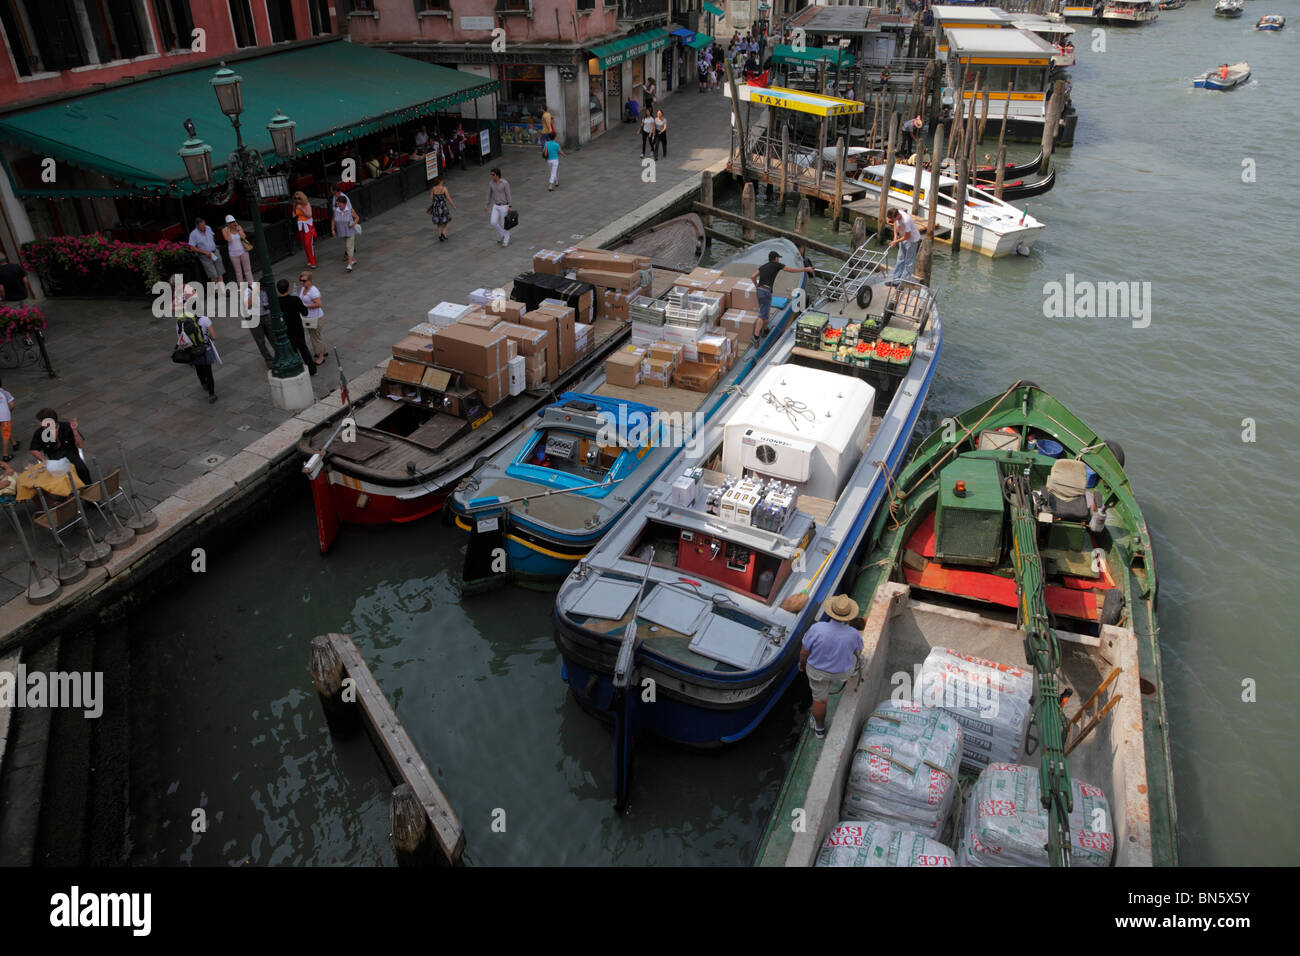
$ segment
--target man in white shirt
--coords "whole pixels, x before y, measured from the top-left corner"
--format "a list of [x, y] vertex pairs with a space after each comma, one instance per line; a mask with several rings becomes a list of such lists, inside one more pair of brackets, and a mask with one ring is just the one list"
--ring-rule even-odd
[[891, 278], [896, 279], [912, 279], [917, 249], [920, 237], [920, 233], [910, 215], [902, 210], [890, 208], [886, 218], [893, 228], [894, 238], [889, 247], [900, 246], [899, 256]]
[[197, 218], [188, 239], [188, 244], [197, 251], [201, 253], [201, 259], [205, 273], [210, 280], [224, 279], [224, 265], [216, 245], [214, 232], [205, 222], [202, 218]]

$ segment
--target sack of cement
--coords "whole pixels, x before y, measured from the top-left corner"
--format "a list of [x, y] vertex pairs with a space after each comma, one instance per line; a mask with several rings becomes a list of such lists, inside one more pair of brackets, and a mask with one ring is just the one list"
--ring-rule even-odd
[[955, 867], [955, 854], [946, 846], [915, 832], [899, 828], [878, 820], [863, 821], [847, 820], [837, 825], [828, 836], [814, 864], [820, 867]]
[[941, 832], [951, 807], [962, 748], [962, 732], [958, 722], [944, 711], [890, 698], [880, 704], [868, 720], [859, 739], [850, 768], [841, 816], [850, 819], [873, 818], [919, 832], [933, 839]]
[[1022, 755], [1025, 736], [1032, 714], [1031, 698], [1035, 687], [1032, 671], [963, 654], [953, 649], [938, 647], [932, 649], [922, 665], [919, 678], [919, 702], [925, 706], [942, 708], [954, 716], [962, 726], [964, 749], [962, 771], [979, 773], [992, 762], [1016, 763]]
[[[982, 773], [968, 796], [959, 826], [958, 864], [964, 866], [1048, 866], [1050, 862], [1046, 849], [1049, 817], [1046, 809], [1042, 807], [1038, 768], [1018, 764], [992, 764]], [[1101, 788], [1072, 779], [1073, 810], [1068, 815], [1071, 849], [1071, 866], [1109, 866], [1114, 844], [1113, 823], [1108, 802]]]

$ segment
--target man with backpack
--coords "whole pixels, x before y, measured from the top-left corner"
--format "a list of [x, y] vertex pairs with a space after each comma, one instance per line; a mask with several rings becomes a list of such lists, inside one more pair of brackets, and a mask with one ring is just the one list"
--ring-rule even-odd
[[177, 320], [177, 348], [202, 347], [202, 352], [197, 354], [191, 361], [201, 385], [208, 392], [210, 404], [217, 401], [212, 366], [221, 362], [215, 346], [215, 338], [211, 319], [205, 316], [196, 317], [189, 313], [183, 313]]

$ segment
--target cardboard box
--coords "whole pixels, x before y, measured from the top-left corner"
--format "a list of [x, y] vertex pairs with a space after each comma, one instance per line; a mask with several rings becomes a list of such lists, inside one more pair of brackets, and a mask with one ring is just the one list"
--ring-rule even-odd
[[524, 303], [508, 299], [494, 299], [482, 308], [488, 317], [495, 317], [499, 320], [517, 322], [526, 310]]
[[623, 273], [606, 272], [599, 270], [580, 268], [577, 272], [577, 280], [591, 284], [599, 288], [608, 288], [628, 290], [646, 285], [643, 272], [638, 271]]
[[725, 276], [712, 283], [707, 291], [721, 298], [721, 312], [725, 313], [731, 307], [731, 291], [736, 279], [732, 277]]
[[747, 344], [761, 328], [757, 313], [753, 311], [732, 309], [723, 315], [721, 325], [722, 331], [736, 333], [741, 343]]
[[444, 328], [457, 322], [471, 306], [448, 302], [443, 302], [428, 311], [426, 321], [438, 328]]
[[589, 352], [593, 339], [589, 332], [590, 326], [576, 322], [574, 327], [575, 335], [575, 353], [578, 359], [585, 357]]
[[400, 358], [393, 358], [389, 362], [384, 374], [385, 378], [408, 385], [418, 385], [421, 381], [426, 367], [422, 364], [405, 360]]
[[416, 362], [433, 363], [433, 350], [432, 335], [425, 335], [409, 334], [392, 346], [392, 353], [394, 357]]
[[719, 365], [725, 368], [729, 366], [730, 350], [730, 342], [725, 335], [707, 335], [700, 338], [697, 343], [698, 361], [703, 364]]
[[608, 384], [626, 387], [635, 387], [643, 382], [643, 363], [645, 356], [643, 348], [628, 347], [611, 354], [606, 360], [606, 380]]
[[730, 349], [731, 356], [730, 361], [727, 367], [729, 369], [733, 367], [739, 359], [741, 353], [745, 346], [741, 344], [740, 337], [740, 333], [732, 331], [728, 331], [724, 333], [732, 345]]
[[709, 392], [719, 381], [723, 373], [722, 367], [718, 365], [713, 365], [690, 361], [684, 361], [679, 366], [674, 375], [673, 384], [684, 389], [700, 392]]
[[748, 279], [737, 279], [733, 281], [729, 296], [730, 307], [734, 309], [750, 310], [756, 312], [759, 306], [756, 285]]
[[556, 250], [544, 249], [535, 253], [533, 259], [533, 270], [538, 273], [553, 275], [563, 275], [565, 271], [565, 252]]
[[572, 365], [577, 356], [575, 338], [576, 310], [568, 306], [561, 300], [547, 299], [540, 304], [536, 312], [555, 316], [557, 320], [556, 328], [558, 340], [560, 366], [562, 370]]
[[444, 367], [479, 376], [487, 376], [499, 373], [507, 361], [506, 335], [499, 331], [490, 331], [459, 323], [441, 331], [433, 337], [433, 357], [436, 364]]
[[597, 290], [600, 294], [596, 312], [598, 317], [611, 319], [623, 322], [629, 321], [631, 317], [631, 304], [644, 294], [646, 287], [637, 287], [627, 291], [611, 289]]
[[564, 264], [569, 268], [581, 270], [587, 269], [613, 273], [626, 274], [651, 268], [651, 263], [648, 257], [607, 250], [591, 250], [574, 248], [567, 251], [564, 258]]
[[574, 358], [574, 337], [572, 320], [558, 315], [552, 311], [534, 310], [524, 314], [520, 323], [531, 328], [545, 330], [550, 334], [552, 342], [556, 343], [553, 349], [556, 365], [555, 371], [551, 378], [571, 365]]
[[686, 274], [691, 278], [704, 282], [706, 284], [711, 284], [717, 280], [724, 277], [724, 273], [720, 270], [711, 269], [702, 267], [697, 267]]
[[528, 356], [524, 356], [525, 381], [527, 389], [539, 387], [545, 383], [547, 370], [547, 350], [543, 347], [538, 353]]
[[681, 275], [674, 279], [672, 286], [692, 292], [703, 292], [710, 291], [712, 285], [712, 281], [706, 281], [694, 278], [688, 275]]
[[682, 345], [661, 340], [650, 345], [648, 352], [649, 357], [671, 360], [674, 367], [682, 361], [684, 350]]
[[485, 405], [489, 407], [497, 405], [509, 395], [509, 382], [507, 370], [502, 370], [487, 376], [468, 374], [464, 376], [466, 384], [479, 392]]
[[508, 392], [510, 396], [516, 396], [522, 393], [526, 387], [526, 359], [522, 356], [518, 356], [511, 359], [507, 364]]
[[504, 320], [498, 315], [476, 312], [467, 313], [457, 324], [491, 331]]
[[676, 366], [672, 360], [668, 359], [651, 357], [644, 360], [643, 365], [643, 382], [665, 388], [671, 385]]

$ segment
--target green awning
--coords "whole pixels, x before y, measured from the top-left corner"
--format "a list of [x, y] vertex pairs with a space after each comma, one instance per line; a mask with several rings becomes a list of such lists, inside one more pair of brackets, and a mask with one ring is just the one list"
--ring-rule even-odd
[[685, 45], [698, 50], [703, 49], [713, 44], [714, 40], [711, 36], [700, 33], [697, 33], [691, 40], [687, 41]]
[[722, 9], [708, 2], [704, 2], [702, 5], [704, 11], [718, 17], [722, 17], [726, 15]]
[[598, 68], [604, 70], [667, 45], [671, 39], [671, 35], [666, 29], [656, 28], [623, 37], [610, 43], [588, 48], [588, 52], [598, 61]]
[[777, 64], [814, 64], [824, 62], [844, 68], [854, 67], [855, 60], [852, 54], [839, 48], [807, 47], [802, 50], [796, 50], [790, 45], [776, 45], [772, 55], [772, 63]]
[[[496, 81], [349, 42], [335, 41], [273, 53], [229, 63], [242, 78], [242, 132], [248, 147], [259, 150], [269, 162], [277, 162], [266, 127], [278, 108], [294, 122], [299, 155], [310, 154], [493, 92]], [[208, 65], [198, 69], [151, 78], [44, 106], [0, 115], [0, 140], [15, 142], [28, 150], [102, 175], [144, 193], [181, 195], [200, 191], [189, 180], [177, 151], [187, 137], [181, 123], [192, 117], [200, 139], [211, 145], [215, 180], [224, 181], [226, 158], [236, 147], [233, 127], [220, 111], [209, 81], [217, 67]], [[40, 196], [58, 189], [19, 189], [19, 194]], [[105, 188], [103, 195], [118, 193], [119, 189]]]

